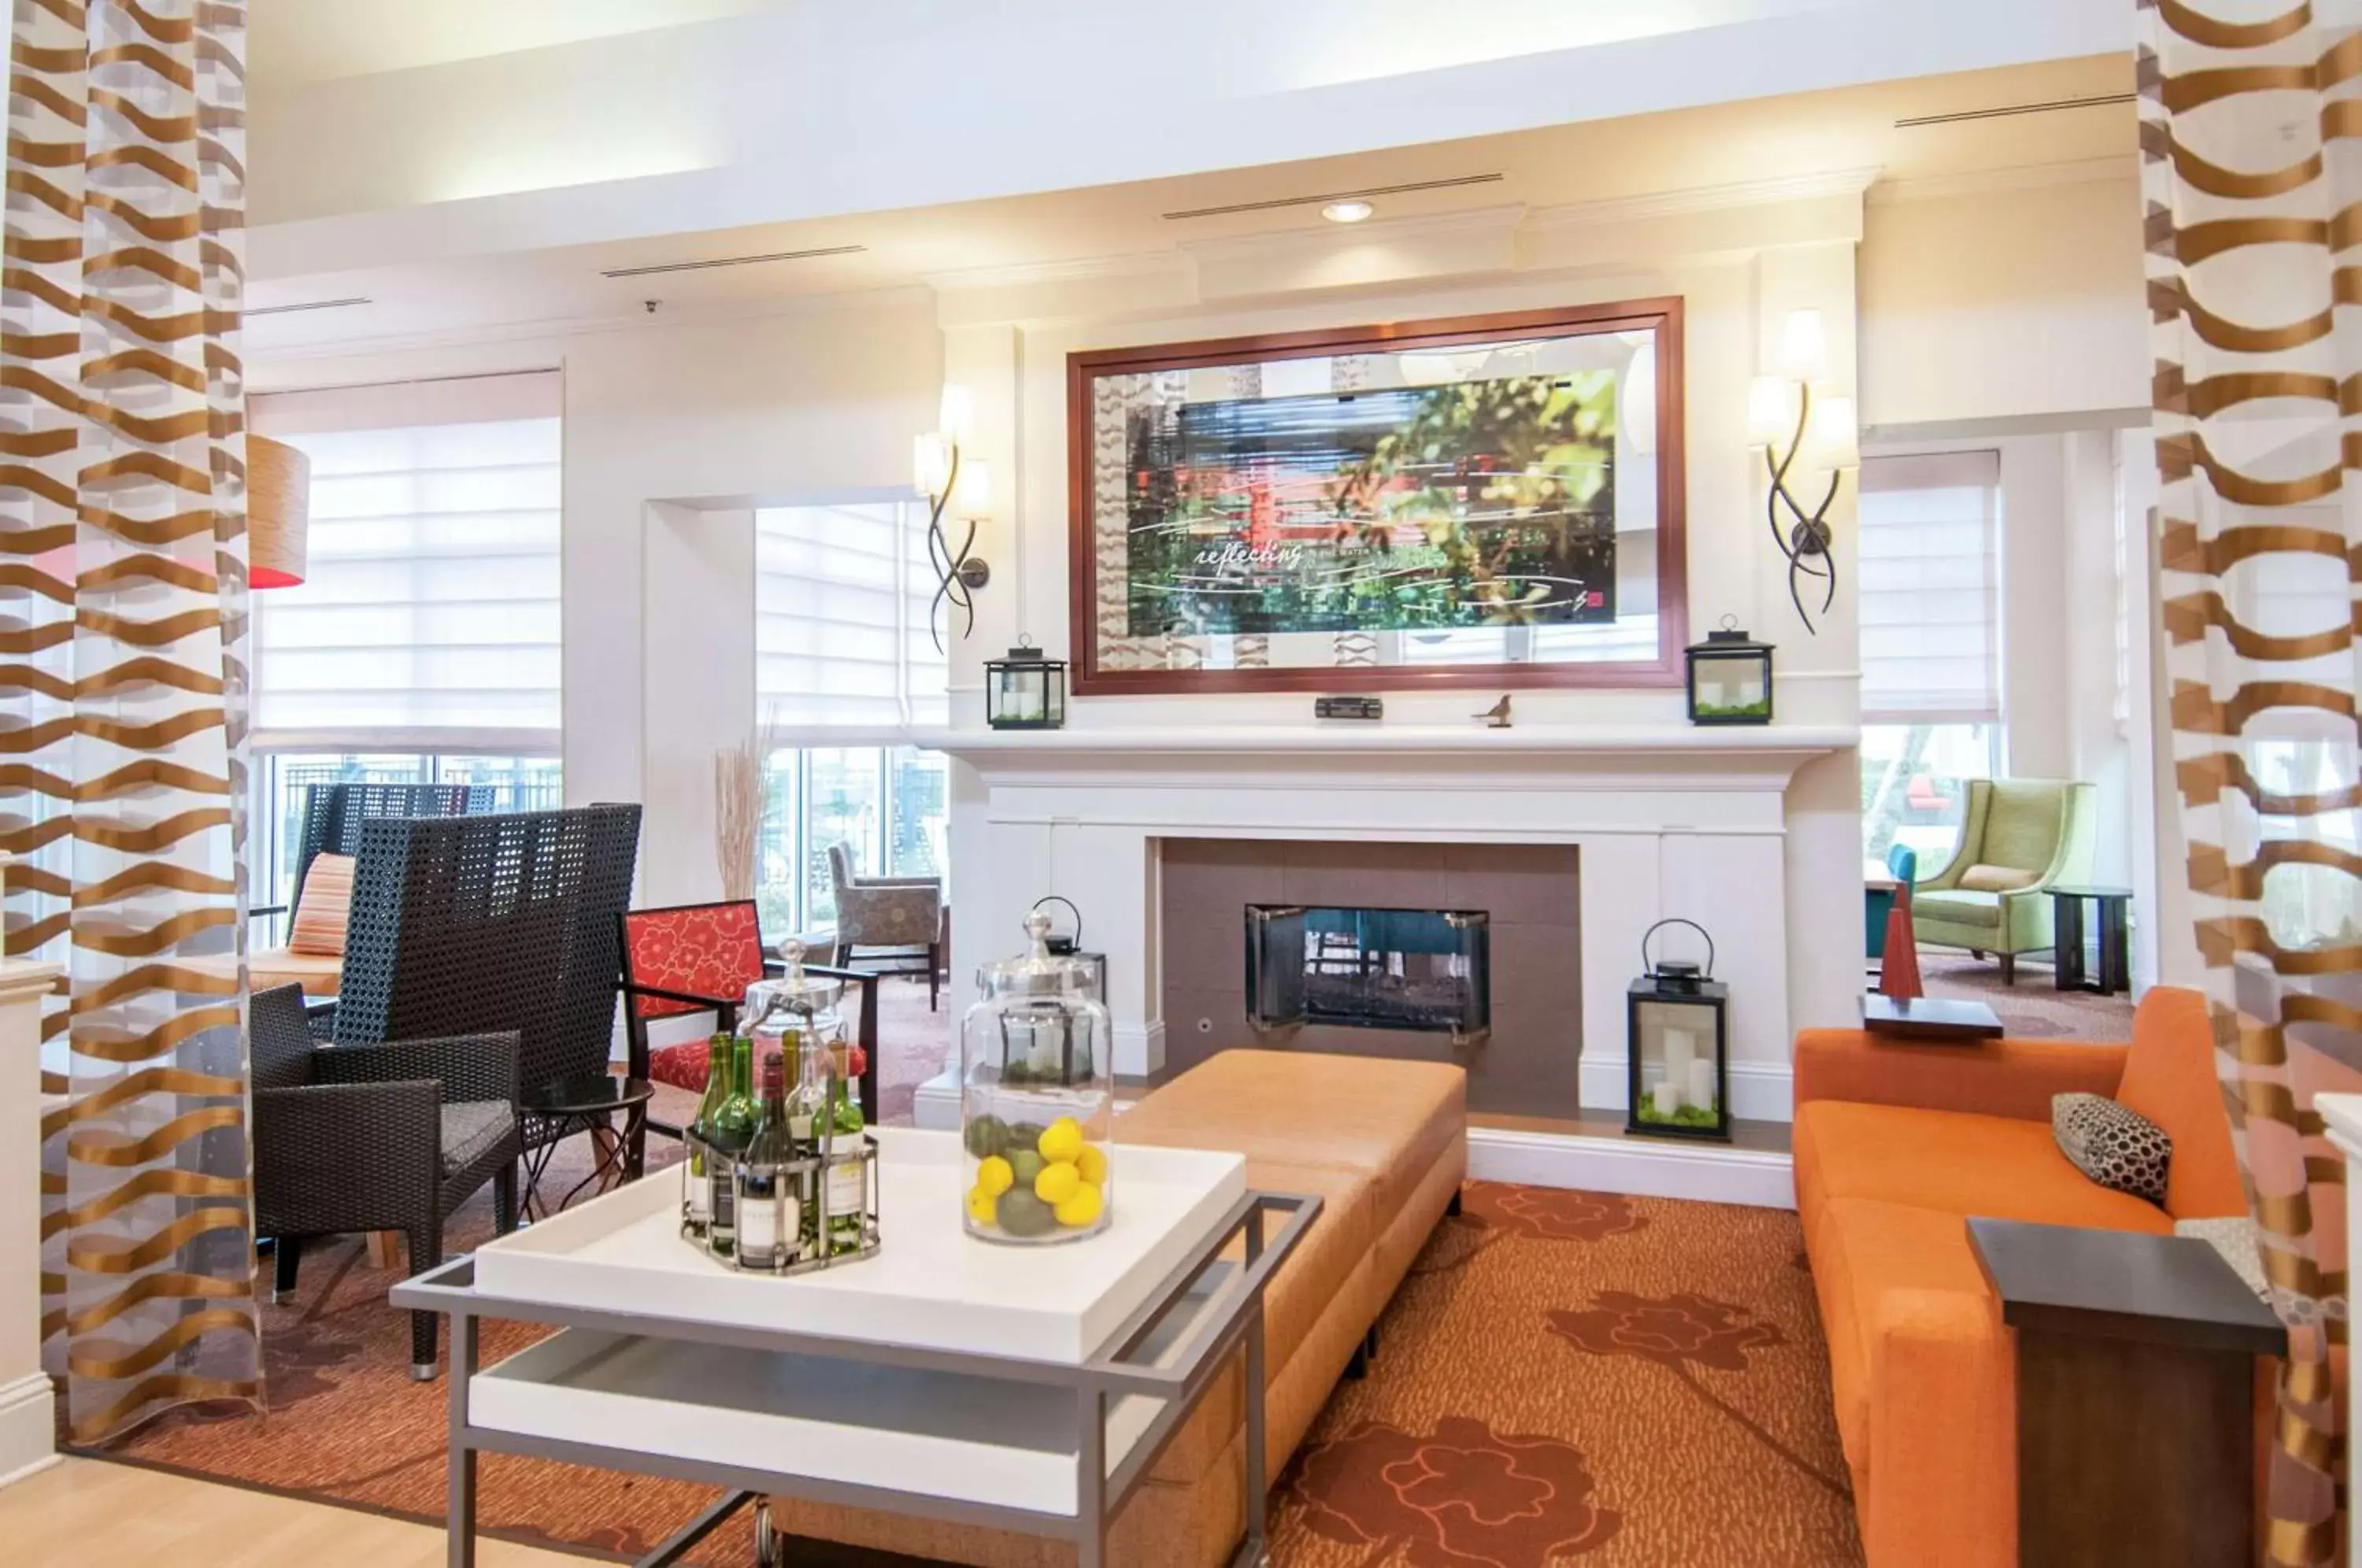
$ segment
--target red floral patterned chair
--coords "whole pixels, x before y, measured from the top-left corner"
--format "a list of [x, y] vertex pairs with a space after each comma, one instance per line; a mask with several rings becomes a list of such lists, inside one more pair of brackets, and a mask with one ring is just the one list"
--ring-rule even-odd
[[[622, 915], [623, 977], [618, 988], [625, 995], [630, 1075], [701, 1094], [707, 1086], [707, 1044], [699, 1039], [652, 1050], [647, 1037], [650, 1020], [714, 1013], [717, 1030], [734, 1030], [746, 987], [784, 967], [780, 959], [767, 956], [753, 900], [728, 900], [712, 903], [629, 911]], [[865, 1116], [876, 1118], [877, 977], [869, 971], [805, 965], [808, 975], [838, 978], [859, 987], [858, 1011], [851, 1068], [858, 1077]], [[677, 1135], [679, 1129], [651, 1120], [650, 1126]]]

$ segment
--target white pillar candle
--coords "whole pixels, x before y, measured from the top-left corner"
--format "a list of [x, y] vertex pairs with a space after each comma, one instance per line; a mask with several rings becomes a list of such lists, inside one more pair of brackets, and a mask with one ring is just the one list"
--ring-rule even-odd
[[1689, 1029], [1668, 1025], [1662, 1029], [1662, 1045], [1665, 1080], [1676, 1087], [1677, 1093], [1685, 1090], [1691, 1080], [1691, 1066], [1695, 1058], [1695, 1034]]
[[1680, 1089], [1671, 1079], [1656, 1084], [1651, 1092], [1652, 1108], [1660, 1120], [1672, 1120], [1681, 1109]]
[[1688, 1103], [1706, 1111], [1714, 1110], [1716, 1104], [1716, 1075], [1714, 1062], [1710, 1059], [1701, 1058], [1691, 1061], [1687, 1071], [1686, 1085]]

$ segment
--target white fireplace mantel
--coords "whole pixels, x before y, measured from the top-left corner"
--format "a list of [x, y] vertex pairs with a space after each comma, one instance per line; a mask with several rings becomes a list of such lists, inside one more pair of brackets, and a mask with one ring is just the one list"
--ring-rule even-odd
[[[1158, 977], [1159, 841], [1176, 837], [1484, 844], [1575, 844], [1580, 850], [1582, 1019], [1570, 1021], [1570, 1046], [1580, 1041], [1580, 1095], [1585, 1107], [1621, 1107], [1624, 1096], [1624, 991], [1639, 970], [1642, 933], [1665, 915], [1696, 918], [1715, 935], [1718, 977], [1732, 985], [1733, 1110], [1742, 1118], [1785, 1120], [1789, 1106], [1788, 820], [1783, 795], [1800, 767], [1859, 743], [1852, 726], [1530, 725], [1508, 728], [1338, 723], [1077, 727], [1051, 732], [937, 731], [916, 741], [955, 757], [951, 813], [956, 1007], [969, 1001], [975, 964], [1018, 949], [1025, 911], [1048, 893], [1069, 899], [1082, 913], [1084, 946], [1107, 953], [1118, 1072], [1147, 1076], [1163, 1066], [1164, 1025]], [[1858, 849], [1827, 869], [1838, 878], [1858, 876]]]

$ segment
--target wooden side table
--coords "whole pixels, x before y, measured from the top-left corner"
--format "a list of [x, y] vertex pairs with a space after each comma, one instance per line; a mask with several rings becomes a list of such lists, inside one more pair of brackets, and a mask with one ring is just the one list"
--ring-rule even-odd
[[2284, 1327], [2203, 1240], [1975, 1218], [1967, 1220], [1972, 1249], [2016, 1336], [2019, 1562], [2022, 1568], [2073, 1568], [2094, 1563], [2140, 1563], [2145, 1568], [2208, 1568], [2252, 1561], [2255, 1521], [2254, 1357], [2286, 1353]]
[[[2113, 995], [2129, 989], [2128, 910], [2133, 892], [2127, 888], [2098, 886], [2055, 886], [2047, 889], [2053, 907], [2055, 988]], [[2086, 973], [2084, 905], [2088, 901], [2097, 906], [2097, 974]]]
[[1987, 1005], [1973, 1000], [1924, 998], [1899, 999], [1871, 991], [1861, 998], [1865, 1031], [1886, 1039], [1943, 1043], [1972, 1044], [2003, 1036], [2004, 1029], [1997, 1015]]

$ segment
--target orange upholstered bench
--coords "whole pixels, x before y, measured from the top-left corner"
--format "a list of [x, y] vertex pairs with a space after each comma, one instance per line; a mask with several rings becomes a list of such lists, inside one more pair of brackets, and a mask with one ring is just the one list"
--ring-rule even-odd
[[[2130, 1046], [2005, 1039], [1973, 1045], [1886, 1043], [1858, 1031], [1811, 1031], [1799, 1036], [1795, 1062], [1794, 1147], [1798, 1205], [1828, 1345], [1837, 1419], [1871, 1568], [2011, 1568], [2017, 1561], [2014, 1348], [1966, 1237], [1970, 1215], [2169, 1234], [2176, 1219], [2245, 1214], [2246, 1199], [2221, 1094], [2205, 1006], [2194, 992], [2160, 988], [2140, 1004]], [[2090, 1182], [2058, 1151], [2049, 1124], [2052, 1096], [2079, 1089], [2112, 1096], [2161, 1126], [2174, 1141], [2165, 1209]]]
[[[1276, 1478], [1461, 1187], [1466, 1171], [1465, 1074], [1449, 1065], [1242, 1049], [1220, 1053], [1118, 1116], [1117, 1143], [1221, 1150], [1245, 1154], [1249, 1188], [1319, 1196], [1322, 1212], [1272, 1282], [1265, 1299], [1266, 1485]], [[1125, 1568], [1215, 1568], [1230, 1560], [1242, 1530], [1242, 1359], [1209, 1390], [1110, 1526], [1108, 1560]], [[1064, 1568], [1075, 1560], [1071, 1544], [775, 1497], [773, 1517], [786, 1531], [983, 1568]]]

